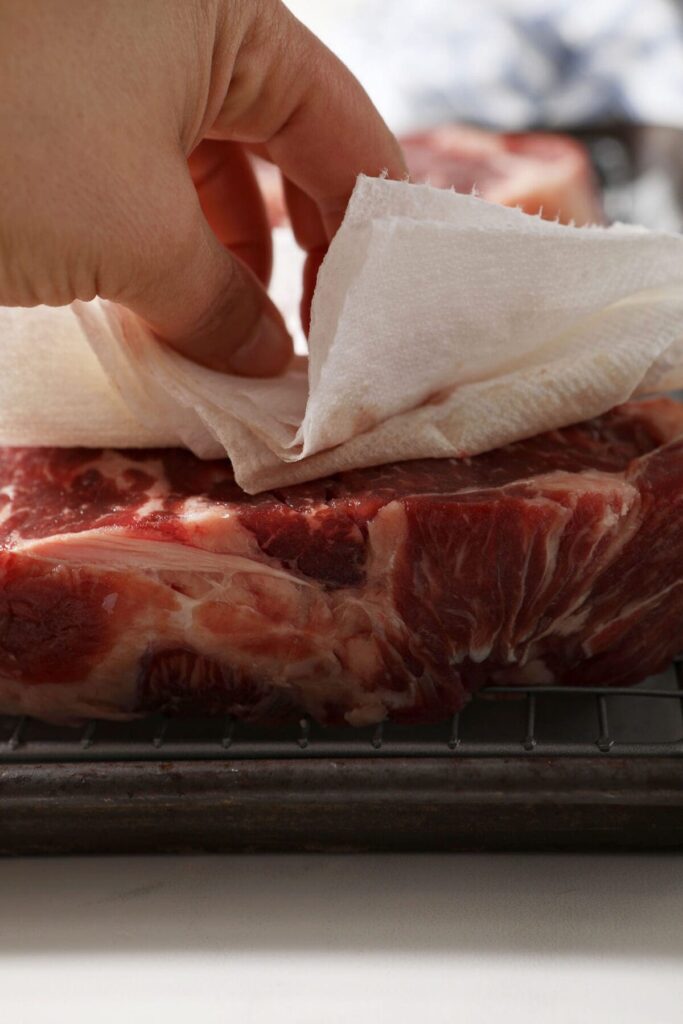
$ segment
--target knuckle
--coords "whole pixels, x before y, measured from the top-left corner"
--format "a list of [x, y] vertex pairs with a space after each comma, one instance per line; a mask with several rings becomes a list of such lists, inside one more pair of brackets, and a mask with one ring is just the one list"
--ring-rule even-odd
[[192, 334], [210, 336], [223, 332], [230, 336], [225, 339], [229, 345], [232, 339], [240, 340], [254, 328], [262, 312], [262, 306], [258, 286], [244, 266], [237, 260], [227, 255], [220, 276], [211, 292], [207, 295], [201, 288], [195, 301]]
[[0, 304], [16, 306], [32, 306], [42, 304], [53, 306], [67, 305], [76, 299], [88, 301], [98, 295], [98, 260], [93, 253], [93, 246], [88, 238], [77, 235], [71, 238], [62, 232], [58, 234], [46, 225], [24, 224], [21, 231], [13, 231], [4, 224], [0, 238]]

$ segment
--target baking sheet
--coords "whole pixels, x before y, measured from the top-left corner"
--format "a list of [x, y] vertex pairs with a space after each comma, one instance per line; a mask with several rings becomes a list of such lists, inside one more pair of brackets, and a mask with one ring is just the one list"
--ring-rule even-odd
[[461, 715], [438, 726], [324, 730], [305, 720], [280, 730], [264, 730], [228, 721], [151, 720], [130, 725], [90, 723], [77, 731], [17, 720], [0, 720], [0, 854], [285, 850], [683, 849], [683, 671], [681, 665], [633, 690], [540, 689], [482, 695]]
[[[388, 726], [365, 730], [322, 730], [305, 720], [278, 731], [253, 729], [228, 721], [199, 722], [154, 720], [126, 725], [87, 723], [81, 731], [52, 729], [31, 721], [0, 718], [0, 854], [279, 850], [645, 849], [683, 849], [683, 728], [680, 665], [634, 691], [532, 691], [515, 697], [483, 695], [462, 715], [439, 726], [415, 728]], [[574, 133], [588, 144], [605, 189], [609, 217], [677, 231], [683, 224], [683, 133], [668, 129], [617, 126]]]

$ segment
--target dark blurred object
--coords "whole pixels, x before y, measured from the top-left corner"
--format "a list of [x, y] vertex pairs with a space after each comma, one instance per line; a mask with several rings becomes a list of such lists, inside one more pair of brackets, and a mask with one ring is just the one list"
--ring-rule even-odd
[[674, 128], [651, 126], [618, 125], [575, 130], [572, 135], [587, 147], [604, 193], [604, 207], [608, 220], [637, 224], [656, 230], [683, 231], [683, 131]]

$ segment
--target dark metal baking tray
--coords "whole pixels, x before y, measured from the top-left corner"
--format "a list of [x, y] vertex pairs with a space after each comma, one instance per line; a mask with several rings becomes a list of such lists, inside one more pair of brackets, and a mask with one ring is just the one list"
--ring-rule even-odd
[[678, 663], [668, 672], [636, 689], [574, 688], [491, 689], [478, 696], [465, 712], [443, 725], [420, 727], [386, 725], [369, 729], [323, 729], [305, 719], [290, 727], [267, 730], [226, 720], [150, 720], [127, 724], [89, 723], [80, 730], [54, 728], [23, 719], [0, 719], [0, 850], [3, 854], [279, 850], [683, 849], [683, 664]]
[[[324, 730], [305, 720], [291, 727], [267, 731], [228, 721], [155, 720], [125, 724], [88, 723], [81, 731], [51, 728], [32, 721], [0, 718], [0, 854], [277, 850], [634, 849], [683, 849], [683, 693], [680, 664], [662, 676], [634, 690], [545, 688], [485, 691], [461, 716], [442, 725], [416, 728], [387, 725], [368, 730]], [[642, 126], [596, 126], [574, 133], [588, 145], [605, 194], [607, 217], [673, 230], [683, 228], [683, 133], [672, 129]]]

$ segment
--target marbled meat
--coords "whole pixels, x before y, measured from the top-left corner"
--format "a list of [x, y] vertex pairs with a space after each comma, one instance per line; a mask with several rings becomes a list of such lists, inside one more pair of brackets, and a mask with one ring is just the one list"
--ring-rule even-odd
[[421, 722], [441, 719], [459, 710], [472, 692], [487, 684], [632, 684], [663, 668], [683, 645], [683, 405], [664, 399], [626, 405], [598, 419], [467, 460], [423, 460], [345, 473], [328, 479], [250, 498], [237, 487], [227, 462], [201, 462], [185, 451], [109, 451], [0, 448], [0, 712], [61, 721], [126, 718], [151, 713], [230, 715], [249, 720], [274, 721], [305, 713], [323, 723]]

